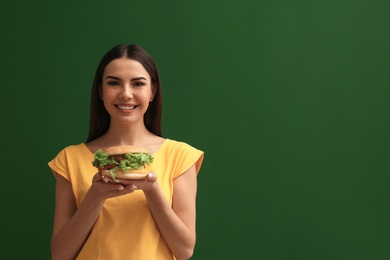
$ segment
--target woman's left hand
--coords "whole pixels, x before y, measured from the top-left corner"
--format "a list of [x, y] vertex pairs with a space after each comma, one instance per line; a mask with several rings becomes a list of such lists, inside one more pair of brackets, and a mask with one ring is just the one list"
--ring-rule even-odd
[[135, 186], [135, 189], [147, 190], [153, 186], [153, 185], [157, 180], [157, 174], [153, 172], [149, 172], [146, 177], [145, 179], [139, 180], [126, 179], [118, 178], [115, 179], [115, 182], [124, 185], [131, 185]]

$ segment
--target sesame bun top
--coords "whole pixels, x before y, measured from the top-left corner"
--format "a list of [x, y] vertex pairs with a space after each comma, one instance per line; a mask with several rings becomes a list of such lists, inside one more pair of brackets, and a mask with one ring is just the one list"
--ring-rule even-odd
[[129, 145], [127, 146], [118, 146], [110, 147], [104, 151], [106, 154], [111, 155], [123, 154], [132, 153], [149, 153], [149, 150], [143, 147], [137, 146], [133, 146]]

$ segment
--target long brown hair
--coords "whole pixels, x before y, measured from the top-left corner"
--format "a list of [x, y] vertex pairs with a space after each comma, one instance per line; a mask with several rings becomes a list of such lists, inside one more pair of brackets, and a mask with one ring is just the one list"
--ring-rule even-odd
[[102, 85], [102, 79], [105, 68], [112, 60], [125, 57], [140, 62], [149, 74], [151, 78], [152, 85], [156, 90], [153, 100], [151, 101], [147, 110], [144, 115], [144, 122], [147, 129], [151, 132], [159, 136], [162, 136], [161, 120], [162, 114], [162, 105], [161, 84], [159, 75], [156, 64], [150, 55], [143, 49], [139, 46], [132, 44], [130, 45], [118, 45], [111, 49], [104, 55], [97, 68], [94, 78], [91, 96], [90, 115], [89, 134], [86, 142], [89, 142], [105, 134], [109, 128], [110, 124], [110, 115], [106, 110], [100, 96]]

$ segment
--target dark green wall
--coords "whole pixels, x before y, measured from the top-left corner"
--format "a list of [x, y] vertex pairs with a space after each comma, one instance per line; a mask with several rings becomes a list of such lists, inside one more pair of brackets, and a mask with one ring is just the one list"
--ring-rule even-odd
[[2, 242], [0, 259], [50, 259], [49, 247], [53, 213], [54, 179], [46, 163], [63, 147], [84, 141], [87, 133], [90, 88], [94, 71], [103, 53], [118, 43], [138, 43], [149, 51], [159, 66], [164, 88], [164, 130], [166, 137], [184, 141], [204, 150], [206, 156], [199, 178], [198, 209], [198, 241], [193, 259], [390, 259], [389, 155], [390, 67], [390, 1], [379, 0], [215, 1], [25, 1], [3, 1], [0, 8], [1, 36], [0, 62], [1, 90], [1, 162], [2, 168], [1, 202]]

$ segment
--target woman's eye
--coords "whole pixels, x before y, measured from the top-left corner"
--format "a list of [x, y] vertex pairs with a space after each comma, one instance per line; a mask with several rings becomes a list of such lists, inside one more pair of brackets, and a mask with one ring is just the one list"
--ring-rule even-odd
[[141, 87], [145, 85], [143, 82], [134, 82], [134, 84], [133, 85], [137, 87]]
[[110, 81], [106, 83], [110, 86], [118, 86], [119, 84], [119, 82], [115, 81]]

